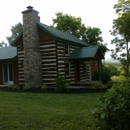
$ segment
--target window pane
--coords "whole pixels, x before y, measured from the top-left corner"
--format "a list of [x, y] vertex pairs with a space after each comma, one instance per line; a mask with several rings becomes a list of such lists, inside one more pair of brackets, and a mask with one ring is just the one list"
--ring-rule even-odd
[[69, 63], [66, 63], [66, 69], [70, 68], [69, 67]]
[[66, 75], [70, 75], [70, 63], [68, 62], [64, 65], [67, 65], [65, 66], [66, 68], [66, 72], [65, 70]]
[[13, 81], [13, 75], [12, 68], [12, 64], [9, 64], [9, 81]]
[[67, 44], [65, 44], [65, 54], [67, 54], [68, 56], [69, 52], [69, 45]]

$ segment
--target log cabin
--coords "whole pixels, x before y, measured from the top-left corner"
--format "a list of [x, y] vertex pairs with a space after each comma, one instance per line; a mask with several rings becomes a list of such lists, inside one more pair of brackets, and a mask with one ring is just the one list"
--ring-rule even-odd
[[77, 83], [86, 82], [90, 82], [94, 80], [97, 80], [95, 76], [95, 72], [98, 72], [98, 80], [102, 81], [101, 80], [101, 75], [100, 75], [102, 67], [102, 59], [104, 59], [104, 55], [98, 46], [91, 46], [76, 37], [75, 36], [51, 27], [40, 22], [38, 14], [39, 12], [35, 10], [30, 6], [28, 6], [26, 11], [22, 11], [23, 17], [23, 31], [21, 35], [17, 38], [12, 46], [4, 47], [0, 48], [0, 84], [17, 84], [22, 85], [28, 83], [32, 87], [39, 87], [43, 84], [48, 86], [52, 86], [56, 83], [54, 82], [58, 72], [59, 72], [62, 77], [66, 80], [71, 81], [69, 85], [74, 85]]

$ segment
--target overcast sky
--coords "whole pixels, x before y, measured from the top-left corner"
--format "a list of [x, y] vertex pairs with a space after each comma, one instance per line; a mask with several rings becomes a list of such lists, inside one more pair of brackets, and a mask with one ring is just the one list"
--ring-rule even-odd
[[[111, 30], [112, 26], [113, 19], [116, 19], [117, 15], [116, 16], [115, 11], [113, 8], [114, 4], [116, 4], [118, 0], [1, 0], [0, 9], [0, 18], [1, 16], [0, 25], [0, 31], [1, 29], [0, 38], [0, 42], [5, 41], [3, 42], [7, 42], [6, 37], [11, 35], [11, 30], [10, 32], [11, 26], [13, 26], [19, 22], [23, 23], [22, 22], [22, 16], [21, 12], [26, 9], [27, 6], [33, 6], [35, 10], [39, 11], [39, 15], [42, 23], [49, 25], [52, 24], [52, 18], [56, 17], [55, 16], [55, 13], [61, 11], [59, 12], [67, 13], [73, 16], [80, 17], [81, 17], [82, 21], [86, 26], [86, 27], [90, 26], [92, 27], [96, 27], [100, 28], [102, 32], [102, 36], [104, 41], [104, 43], [108, 43], [108, 47], [112, 49], [112, 45], [110, 45], [110, 42], [112, 38], [112, 36], [110, 36], [109, 30]], [[110, 53], [107, 53], [106, 58], [108, 58], [110, 57]]]

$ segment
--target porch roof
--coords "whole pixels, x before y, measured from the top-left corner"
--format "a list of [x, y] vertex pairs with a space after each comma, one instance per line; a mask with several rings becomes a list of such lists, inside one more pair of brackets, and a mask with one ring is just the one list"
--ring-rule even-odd
[[99, 47], [100, 46], [91, 46], [87, 47], [83, 47], [75, 49], [70, 56], [70, 58], [68, 59], [73, 60], [77, 60], [92, 59], [96, 59], [95, 55], [98, 53], [96, 52], [98, 52], [100, 59], [104, 59], [104, 56], [102, 52]]
[[9, 46], [7, 47], [1, 47], [0, 50], [0, 60], [12, 59], [16, 57], [17, 55], [17, 48], [15, 47]]

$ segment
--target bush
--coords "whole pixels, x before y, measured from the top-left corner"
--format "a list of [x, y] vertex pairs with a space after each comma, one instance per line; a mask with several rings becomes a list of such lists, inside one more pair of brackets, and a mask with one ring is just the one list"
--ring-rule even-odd
[[67, 89], [68, 86], [67, 81], [62, 78], [59, 73], [58, 71], [57, 76], [57, 78], [55, 80], [55, 91], [60, 92], [67, 92], [68, 88]]
[[8, 84], [7, 88], [12, 89], [19, 89], [19, 86], [15, 84]]
[[44, 83], [41, 88], [41, 89], [45, 91], [46, 89], [47, 91], [47, 87]]
[[94, 86], [93, 84], [95, 90], [101, 90], [103, 87], [102, 83], [99, 81], [94, 82]]
[[108, 67], [104, 66], [103, 66], [101, 74], [101, 78], [102, 82], [103, 85], [110, 81], [111, 79], [110, 73], [110, 69]]
[[26, 83], [23, 87], [23, 90], [30, 90], [31, 89], [29, 85], [29, 84]]
[[[109, 67], [105, 66], [103, 66], [101, 73], [101, 78], [103, 86], [104, 85], [111, 80], [110, 69]], [[95, 80], [99, 80], [99, 72], [97, 71], [94, 72], [95, 78]]]
[[122, 82], [120, 85], [112, 87], [112, 88], [107, 91], [105, 95], [101, 98], [101, 102], [100, 104], [95, 111], [94, 114], [97, 128], [99, 129], [97, 130], [129, 130], [130, 126], [130, 82]]
[[108, 89], [112, 87], [112, 86], [116, 83], [112, 81], [108, 81], [105, 86], [106, 89]]

